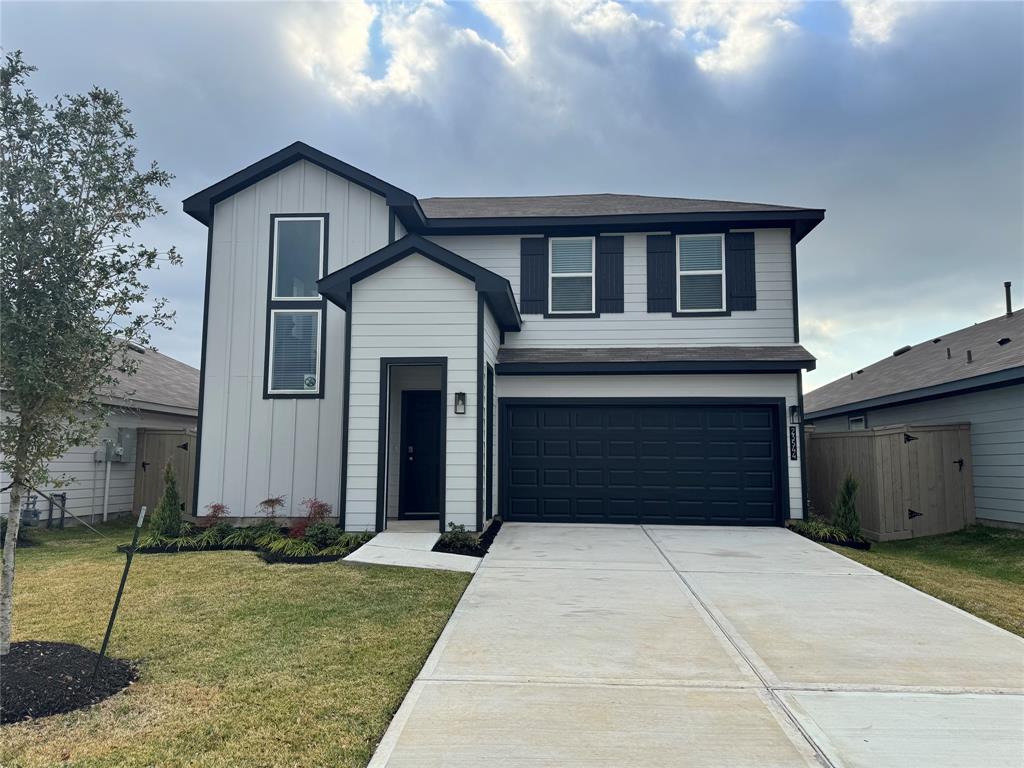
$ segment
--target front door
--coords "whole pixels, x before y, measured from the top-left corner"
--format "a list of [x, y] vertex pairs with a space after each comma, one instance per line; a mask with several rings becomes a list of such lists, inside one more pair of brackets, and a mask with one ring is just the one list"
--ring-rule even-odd
[[435, 517], [439, 514], [441, 471], [441, 419], [443, 415], [442, 392], [435, 390], [408, 390], [402, 392], [401, 422], [402, 456], [400, 476], [399, 517]]

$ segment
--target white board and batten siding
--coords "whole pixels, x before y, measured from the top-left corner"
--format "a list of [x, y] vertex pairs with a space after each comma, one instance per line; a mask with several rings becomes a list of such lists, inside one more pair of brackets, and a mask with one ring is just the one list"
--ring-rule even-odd
[[[798, 380], [795, 374], [690, 374], [686, 375], [538, 376], [506, 376], [498, 379], [498, 392], [500, 398], [529, 397], [613, 398], [618, 397], [649, 398], [671, 397], [676, 398], [784, 398], [787, 412], [789, 407], [798, 404]], [[778, 447], [785, 452], [786, 477], [782, 479], [788, 483], [789, 517], [802, 518], [801, 453], [795, 461], [789, 458], [787, 441], [782, 441]]]
[[315, 497], [331, 504], [335, 511], [340, 497], [342, 405], [345, 312], [329, 303], [326, 309], [325, 356], [321, 365], [324, 399], [267, 399], [263, 398], [271, 214], [325, 213], [329, 215], [327, 269], [329, 273], [388, 244], [388, 209], [382, 197], [308, 162], [300, 161], [216, 204], [213, 224], [211, 265], [198, 502], [199, 513], [212, 501], [228, 504], [231, 516], [254, 516], [259, 501], [272, 496], [286, 496], [285, 516], [305, 514], [300, 505], [302, 498]]
[[[646, 234], [625, 234], [624, 239], [624, 313], [606, 313], [598, 318], [570, 319], [525, 315], [522, 332], [506, 334], [506, 346], [510, 347], [618, 347], [720, 345], [781, 345], [794, 343], [791, 249], [789, 229], [755, 230], [755, 269], [757, 296], [757, 310], [733, 312], [731, 316], [711, 317], [672, 317], [670, 313], [648, 313], [646, 291]], [[518, 302], [520, 286], [520, 236], [447, 236], [430, 238], [436, 243], [508, 279]]]
[[[867, 411], [867, 423], [870, 428], [898, 425], [933, 425], [970, 422], [976, 519], [982, 523], [990, 521], [1024, 527], [1024, 384], [1003, 387]], [[813, 420], [815, 432], [848, 431], [848, 414]]]
[[[446, 521], [474, 530], [476, 516], [477, 294], [472, 282], [422, 256], [414, 254], [360, 281], [353, 291], [352, 314], [346, 529], [351, 530], [374, 530], [376, 522], [377, 474], [381, 358], [446, 357], [448, 367], [446, 414]], [[467, 402], [466, 414], [454, 414], [454, 392], [466, 392]]]

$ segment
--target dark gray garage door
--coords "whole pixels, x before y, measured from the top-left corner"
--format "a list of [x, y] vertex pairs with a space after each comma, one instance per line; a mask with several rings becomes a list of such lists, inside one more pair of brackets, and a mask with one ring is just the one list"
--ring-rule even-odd
[[782, 491], [778, 405], [620, 401], [616, 402], [556, 401], [508, 401], [504, 404], [502, 487], [505, 519], [522, 522], [554, 522], [772, 525], [782, 521]]

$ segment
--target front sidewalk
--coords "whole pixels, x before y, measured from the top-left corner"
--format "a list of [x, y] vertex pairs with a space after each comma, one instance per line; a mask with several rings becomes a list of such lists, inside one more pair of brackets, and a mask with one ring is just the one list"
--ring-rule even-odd
[[499, 535], [402, 705], [371, 762], [371, 767], [502, 766], [778, 766], [866, 764], [910, 766], [1019, 765], [1024, 755], [1018, 727], [1024, 715], [1024, 641], [786, 531], [778, 529], [528, 525], [509, 524]]

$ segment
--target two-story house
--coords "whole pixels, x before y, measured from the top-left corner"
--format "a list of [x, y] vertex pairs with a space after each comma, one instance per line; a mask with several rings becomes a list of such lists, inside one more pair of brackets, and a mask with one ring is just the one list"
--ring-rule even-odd
[[302, 143], [296, 143], [187, 198], [183, 209], [209, 228], [195, 513], [211, 502], [225, 502], [235, 516], [253, 516], [261, 499], [284, 495], [288, 515], [301, 516], [300, 500], [311, 496], [332, 503], [347, 530], [382, 530], [395, 518], [420, 518], [480, 530], [496, 514], [509, 521], [548, 522], [777, 525], [802, 513], [801, 376], [815, 361], [799, 344], [795, 246], [824, 218], [823, 210], [723, 201], [606, 194], [526, 197], [422, 199]]

